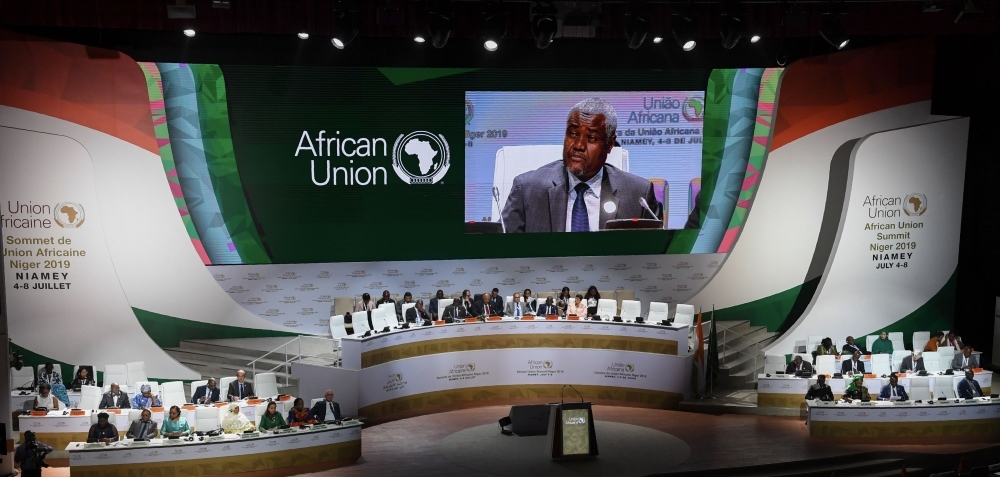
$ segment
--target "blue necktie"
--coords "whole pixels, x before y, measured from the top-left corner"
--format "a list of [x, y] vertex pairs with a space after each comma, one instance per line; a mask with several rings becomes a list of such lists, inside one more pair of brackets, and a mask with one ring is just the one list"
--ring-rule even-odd
[[590, 189], [587, 183], [581, 182], [575, 186], [575, 191], [577, 192], [577, 196], [573, 205], [571, 223], [571, 232], [589, 232], [590, 230], [588, 211], [585, 201], [585, 192]]
[[146, 422], [142, 422], [142, 423], [138, 437], [139, 438], [145, 438], [145, 437], [147, 426]]

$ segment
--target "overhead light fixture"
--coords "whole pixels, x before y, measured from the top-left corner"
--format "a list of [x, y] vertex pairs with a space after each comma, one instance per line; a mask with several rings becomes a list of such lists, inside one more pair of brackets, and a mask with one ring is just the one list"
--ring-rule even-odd
[[431, 4], [428, 14], [428, 32], [432, 45], [436, 48], [443, 48], [447, 43], [450, 37], [452, 30], [452, 21], [451, 23], [452, 7], [450, 1], [436, 1]]
[[641, 11], [641, 7], [635, 4], [631, 4], [626, 13], [625, 32], [627, 40], [627, 44], [630, 49], [638, 49], [644, 41], [649, 31], [649, 23], [646, 15]]
[[973, 0], [965, 0], [963, 8], [955, 18], [954, 23], [958, 24], [975, 22], [984, 15], [982, 10], [978, 8]]
[[731, 10], [724, 14], [723, 20], [720, 29], [720, 35], [722, 39], [722, 45], [724, 49], [733, 49], [742, 37], [745, 30], [745, 21], [744, 16]]
[[849, 39], [842, 25], [840, 14], [828, 14], [825, 19], [820, 31], [821, 37], [838, 50], [845, 48], [849, 44]]
[[337, 49], [342, 49], [353, 41], [359, 30], [360, 26], [358, 5], [354, 2], [344, 1], [338, 3], [335, 7], [335, 22], [331, 42]]
[[756, 43], [760, 41], [761, 37], [760, 35], [755, 34], [751, 36], [750, 41], [752, 43]]
[[183, 34], [188, 37], [193, 37], [196, 35], [196, 31], [192, 29], [185, 29], [184, 31], [183, 29]]
[[551, 44], [557, 32], [557, 19], [558, 9], [550, 2], [540, 2], [532, 7], [532, 16], [531, 31], [535, 41], [536, 47], [540, 49], [545, 49]]
[[309, 38], [310, 37], [309, 33], [305, 32], [299, 32], [297, 35], [299, 39], [305, 40]]
[[423, 43], [426, 41], [424, 37], [420, 35], [416, 35], [414, 38], [414, 41], [418, 43]]
[[657, 44], [661, 43], [663, 39], [662, 36], [655, 36], [652, 41], [653, 41], [653, 43]]
[[696, 44], [695, 36], [697, 28], [697, 24], [695, 16], [689, 13], [674, 14], [672, 28], [672, 34], [676, 42], [685, 51], [690, 51], [695, 48]]
[[489, 51], [495, 51], [498, 47], [498, 42], [506, 35], [506, 14], [502, 9], [498, 2], [487, 2], [484, 7], [482, 17], [482, 33], [484, 41], [484, 47]]

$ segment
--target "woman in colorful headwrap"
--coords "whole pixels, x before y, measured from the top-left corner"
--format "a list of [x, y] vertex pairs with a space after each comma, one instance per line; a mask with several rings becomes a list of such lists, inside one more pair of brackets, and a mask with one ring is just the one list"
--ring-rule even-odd
[[888, 339], [887, 332], [882, 331], [880, 335], [871, 345], [870, 349], [872, 354], [893, 354], [893, 346], [891, 340]]
[[229, 405], [228, 414], [223, 420], [222, 427], [225, 433], [230, 434], [242, 433], [242, 432], [255, 429], [254, 424], [249, 421], [246, 416], [241, 413], [238, 404], [234, 403]]
[[863, 383], [863, 375], [858, 374], [854, 376], [850, 384], [846, 389], [843, 398], [845, 401], [850, 402], [853, 400], [870, 401], [871, 399], [868, 389]]

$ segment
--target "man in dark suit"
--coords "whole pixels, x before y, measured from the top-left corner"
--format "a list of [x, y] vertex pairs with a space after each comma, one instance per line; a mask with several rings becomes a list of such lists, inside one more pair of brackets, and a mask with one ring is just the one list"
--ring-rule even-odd
[[412, 303], [412, 294], [409, 292], [405, 292], [402, 301], [395, 302], [396, 309], [396, 313], [397, 317], [402, 317], [402, 305], [405, 304]]
[[452, 304], [445, 307], [441, 318], [447, 323], [451, 323], [456, 320], [466, 318], [471, 314], [467, 307], [461, 303], [461, 299], [453, 299]]
[[504, 301], [502, 297], [499, 292], [498, 288], [493, 288], [490, 295], [490, 305], [491, 309], [496, 310], [500, 316], [504, 316], [503, 309], [504, 311]]
[[406, 313], [406, 322], [415, 323], [419, 324], [431, 319], [431, 315], [424, 310], [422, 298], [417, 301], [415, 306], [408, 309]]
[[842, 354], [847, 354], [852, 355], [856, 352], [860, 352], [862, 354], [866, 354], [865, 349], [859, 345], [855, 343], [855, 339], [851, 336], [846, 336], [846, 342], [842, 348]]
[[850, 359], [844, 360], [842, 364], [842, 374], [848, 375], [863, 374], [865, 373], [865, 369], [864, 362], [860, 361], [861, 353], [860, 351], [855, 351]]
[[554, 299], [551, 297], [547, 297], [544, 303], [538, 306], [537, 311], [537, 316], [558, 315], [559, 313], [558, 307], [554, 303]]
[[196, 404], [205, 404], [219, 402], [220, 400], [220, 390], [217, 386], [216, 382], [214, 378], [209, 378], [206, 385], [198, 386], [192, 396], [192, 402]]
[[877, 400], [888, 401], [895, 401], [900, 400], [904, 401], [908, 400], [908, 397], [903, 386], [898, 384], [898, 377], [894, 372], [890, 377], [890, 383], [882, 387]]
[[820, 374], [817, 378], [817, 383], [809, 387], [805, 399], [809, 400], [816, 399], [824, 401], [833, 401], [834, 398], [831, 387], [825, 383], [826, 375]]
[[310, 414], [316, 416], [316, 419], [320, 422], [328, 420], [334, 420], [341, 419], [342, 416], [339, 403], [333, 401], [334, 394], [331, 389], [327, 389], [325, 393], [324, 400], [316, 403], [310, 411]]
[[245, 382], [245, 370], [238, 370], [237, 375], [237, 380], [230, 383], [227, 392], [227, 401], [236, 401], [247, 398], [254, 395], [253, 387], [251, 383]]
[[812, 367], [810, 363], [804, 361], [800, 355], [796, 355], [794, 359], [787, 366], [785, 372], [787, 374], [793, 374], [799, 371], [805, 371], [812, 374]]
[[143, 409], [139, 419], [132, 421], [126, 435], [127, 438], [140, 439], [149, 439], [156, 438], [158, 434], [157, 427], [157, 422], [151, 420], [151, 411], [148, 409]]
[[899, 372], [917, 372], [926, 370], [922, 358], [922, 351], [914, 351], [912, 355], [904, 357], [901, 362], [899, 369]]
[[967, 370], [965, 374], [966, 379], [959, 382], [957, 386], [958, 397], [964, 399], [971, 399], [976, 397], [980, 397], [984, 395], [979, 383], [974, 380], [974, 372], [971, 370]]
[[980, 367], [977, 358], [972, 353], [974, 349], [970, 346], [965, 346], [961, 353], [955, 355], [952, 363], [951, 364], [951, 368], [955, 370], [971, 369]]
[[102, 399], [99, 405], [99, 409], [116, 408], [126, 409], [131, 408], [130, 401], [126, 393], [120, 391], [120, 386], [116, 383], [112, 382], [110, 386], [110, 391], [103, 394]]
[[[562, 159], [517, 176], [514, 180], [502, 213], [506, 233], [541, 232], [595, 231], [605, 229], [608, 220], [640, 218], [661, 219], [662, 211], [655, 197], [653, 185], [647, 180], [605, 163], [616, 142], [617, 115], [613, 107], [601, 98], [589, 98], [575, 105], [568, 114]], [[646, 206], [639, 200], [644, 198]]]
[[478, 317], [485, 316], [500, 316], [502, 308], [497, 308], [491, 305], [491, 293], [488, 291], [482, 294], [479, 299], [474, 302], [473, 307], [473, 314]]

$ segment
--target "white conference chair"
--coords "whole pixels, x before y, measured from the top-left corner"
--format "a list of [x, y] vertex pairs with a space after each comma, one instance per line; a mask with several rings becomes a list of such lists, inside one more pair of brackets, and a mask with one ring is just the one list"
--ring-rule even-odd
[[[142, 409], [128, 409], [128, 422], [131, 423], [131, 422], [141, 418]], [[127, 431], [129, 426], [127, 424], [124, 430]]]
[[817, 349], [822, 342], [823, 336], [808, 336], [806, 342], [806, 348], [804, 351], [804, 353], [810, 354]]
[[[337, 349], [341, 349], [341, 338], [348, 336], [348, 335], [344, 321], [344, 315], [335, 315], [330, 318], [330, 323], [331, 337], [335, 342]], [[393, 315], [394, 317], [394, 310]]]
[[376, 309], [371, 312], [372, 314], [371, 321], [372, 325], [372, 329], [377, 332], [381, 332], [385, 328], [386, 324], [384, 318], [385, 314], [385, 310], [380, 310]]
[[919, 351], [923, 351], [925, 346], [930, 338], [930, 332], [926, 331], [919, 332], [913, 332], [912, 337], [913, 349]]
[[405, 321], [406, 319], [406, 314], [407, 310], [416, 306], [415, 302], [411, 302], [413, 303], [406, 303], [401, 306], [401, 315], [403, 320]]
[[128, 382], [126, 365], [105, 365], [104, 370], [104, 375], [102, 384], [107, 390], [111, 383], [118, 383], [121, 388], [125, 389], [129, 383]]
[[821, 374], [832, 375], [840, 371], [836, 370], [836, 360], [834, 355], [821, 355], [816, 357], [816, 373]]
[[637, 317], [642, 316], [641, 309], [641, 302], [637, 300], [623, 300], [621, 303], [621, 316], [624, 321], [634, 321]]
[[151, 389], [151, 393], [155, 396], [159, 396], [162, 401], [162, 396], [160, 393], [160, 387], [159, 383], [155, 382], [145, 381], [140, 381], [135, 383], [134, 384], [135, 394], [141, 394], [140, 390], [142, 385], [146, 384], [150, 385]]
[[943, 369], [949, 369], [954, 359], [956, 352], [955, 348], [951, 346], [939, 346], [938, 353], [940, 357], [940, 361]]
[[254, 376], [254, 386], [257, 396], [263, 398], [275, 397], [279, 394], [277, 384], [276, 373], [259, 373]]
[[954, 379], [949, 379], [949, 376], [939, 376], [934, 379], [933, 398], [936, 399], [943, 397], [947, 399], [954, 399], [957, 395], [957, 390]]
[[892, 355], [892, 371], [898, 372], [903, 359], [908, 356], [909, 356], [913, 353], [908, 350], [895, 350], [894, 346], [894, 351]]
[[208, 380], [200, 380], [198, 381], [194, 381], [190, 383], [190, 391], [188, 395], [190, 400], [187, 402], [193, 402], [193, 396], [199, 386], [207, 386]]
[[[963, 375], [955, 375], [952, 380], [952, 390], [954, 394], [954, 397], [958, 397], [958, 386], [961, 381], [965, 379], [964, 373]], [[940, 379], [945, 377], [939, 377]]]
[[352, 320], [354, 335], [358, 336], [362, 335], [371, 329], [369, 325], [366, 312], [359, 312], [356, 314], [352, 315]]
[[445, 298], [441, 299], [435, 299], [437, 303], [437, 307], [436, 305], [438, 319], [440, 319], [443, 315], [445, 307], [449, 306], [453, 300], [452, 298]]
[[597, 314], [602, 320], [609, 321], [615, 316], [617, 316], [617, 304], [616, 300], [603, 298], [598, 301]]
[[10, 383], [10, 388], [13, 390], [18, 387], [33, 387], [35, 378], [34, 369], [29, 366], [24, 366], [20, 371], [10, 367], [11, 378]]
[[923, 352], [923, 358], [925, 369], [929, 372], [938, 372], [943, 370], [941, 361], [940, 356], [938, 352]]
[[892, 342], [894, 351], [898, 351], [905, 350], [904, 341], [902, 332], [889, 332], [888, 335], [889, 340]]
[[681, 324], [686, 324], [693, 327], [695, 320], [695, 309], [693, 305], [685, 304], [678, 304], [675, 309], [674, 324], [680, 325]]
[[312, 398], [309, 405], [309, 409], [311, 409], [319, 402], [325, 400], [325, 398]]
[[[515, 146], [505, 146], [498, 149], [495, 156], [493, 184], [494, 188], [489, 190], [498, 190], [499, 197], [493, 201], [491, 218], [495, 221], [500, 217], [500, 209], [506, 202], [515, 177], [525, 172], [531, 171], [554, 161], [561, 160], [563, 149], [563, 145], [519, 145]], [[625, 172], [629, 171], [628, 151], [620, 147], [614, 147], [607, 156], [607, 164], [612, 165]]]
[[865, 346], [868, 351], [871, 352], [871, 349], [876, 340], [878, 339], [880, 335], [867, 335], [866, 338], [866, 342]]
[[197, 431], [206, 432], [218, 429], [220, 428], [220, 413], [218, 409], [214, 407], [197, 407], [195, 411], [195, 418], [194, 429]]
[[663, 302], [650, 302], [648, 311], [646, 321], [652, 323], [659, 323], [669, 318], [668, 304]]
[[871, 364], [873, 373], [879, 376], [891, 374], [892, 370], [891, 365], [891, 357], [887, 354], [875, 354], [871, 356]]
[[396, 327], [400, 324], [395, 314], [395, 310], [386, 308], [387, 309], [377, 310], [380, 314], [383, 322], [383, 329], [386, 325], [391, 329]]
[[80, 409], [91, 410], [98, 409], [102, 396], [101, 389], [96, 386], [91, 386], [85, 385], [81, 387], [81, 396], [79, 406]]
[[784, 372], [787, 366], [786, 361], [786, 357], [783, 355], [765, 355], [764, 373], [773, 374], [777, 372]]
[[218, 383], [220, 390], [220, 400], [224, 401], [228, 401], [228, 390], [230, 384], [238, 379], [234, 376], [229, 377], [221, 377]]
[[175, 405], [179, 407], [183, 406], [187, 401], [185, 397], [184, 388], [184, 383], [181, 381], [164, 382], [161, 386], [162, 390], [161, 400], [164, 408], [168, 411], [170, 407]]
[[127, 370], [128, 384], [133, 385], [139, 382], [144, 382], [148, 381], [145, 368], [144, 362], [140, 361], [141, 362], [132, 362], [126, 364]]
[[924, 378], [919, 379], [911, 379], [909, 396], [911, 400], [921, 400], [926, 401], [931, 399], [931, 394], [929, 384], [930, 379]]

